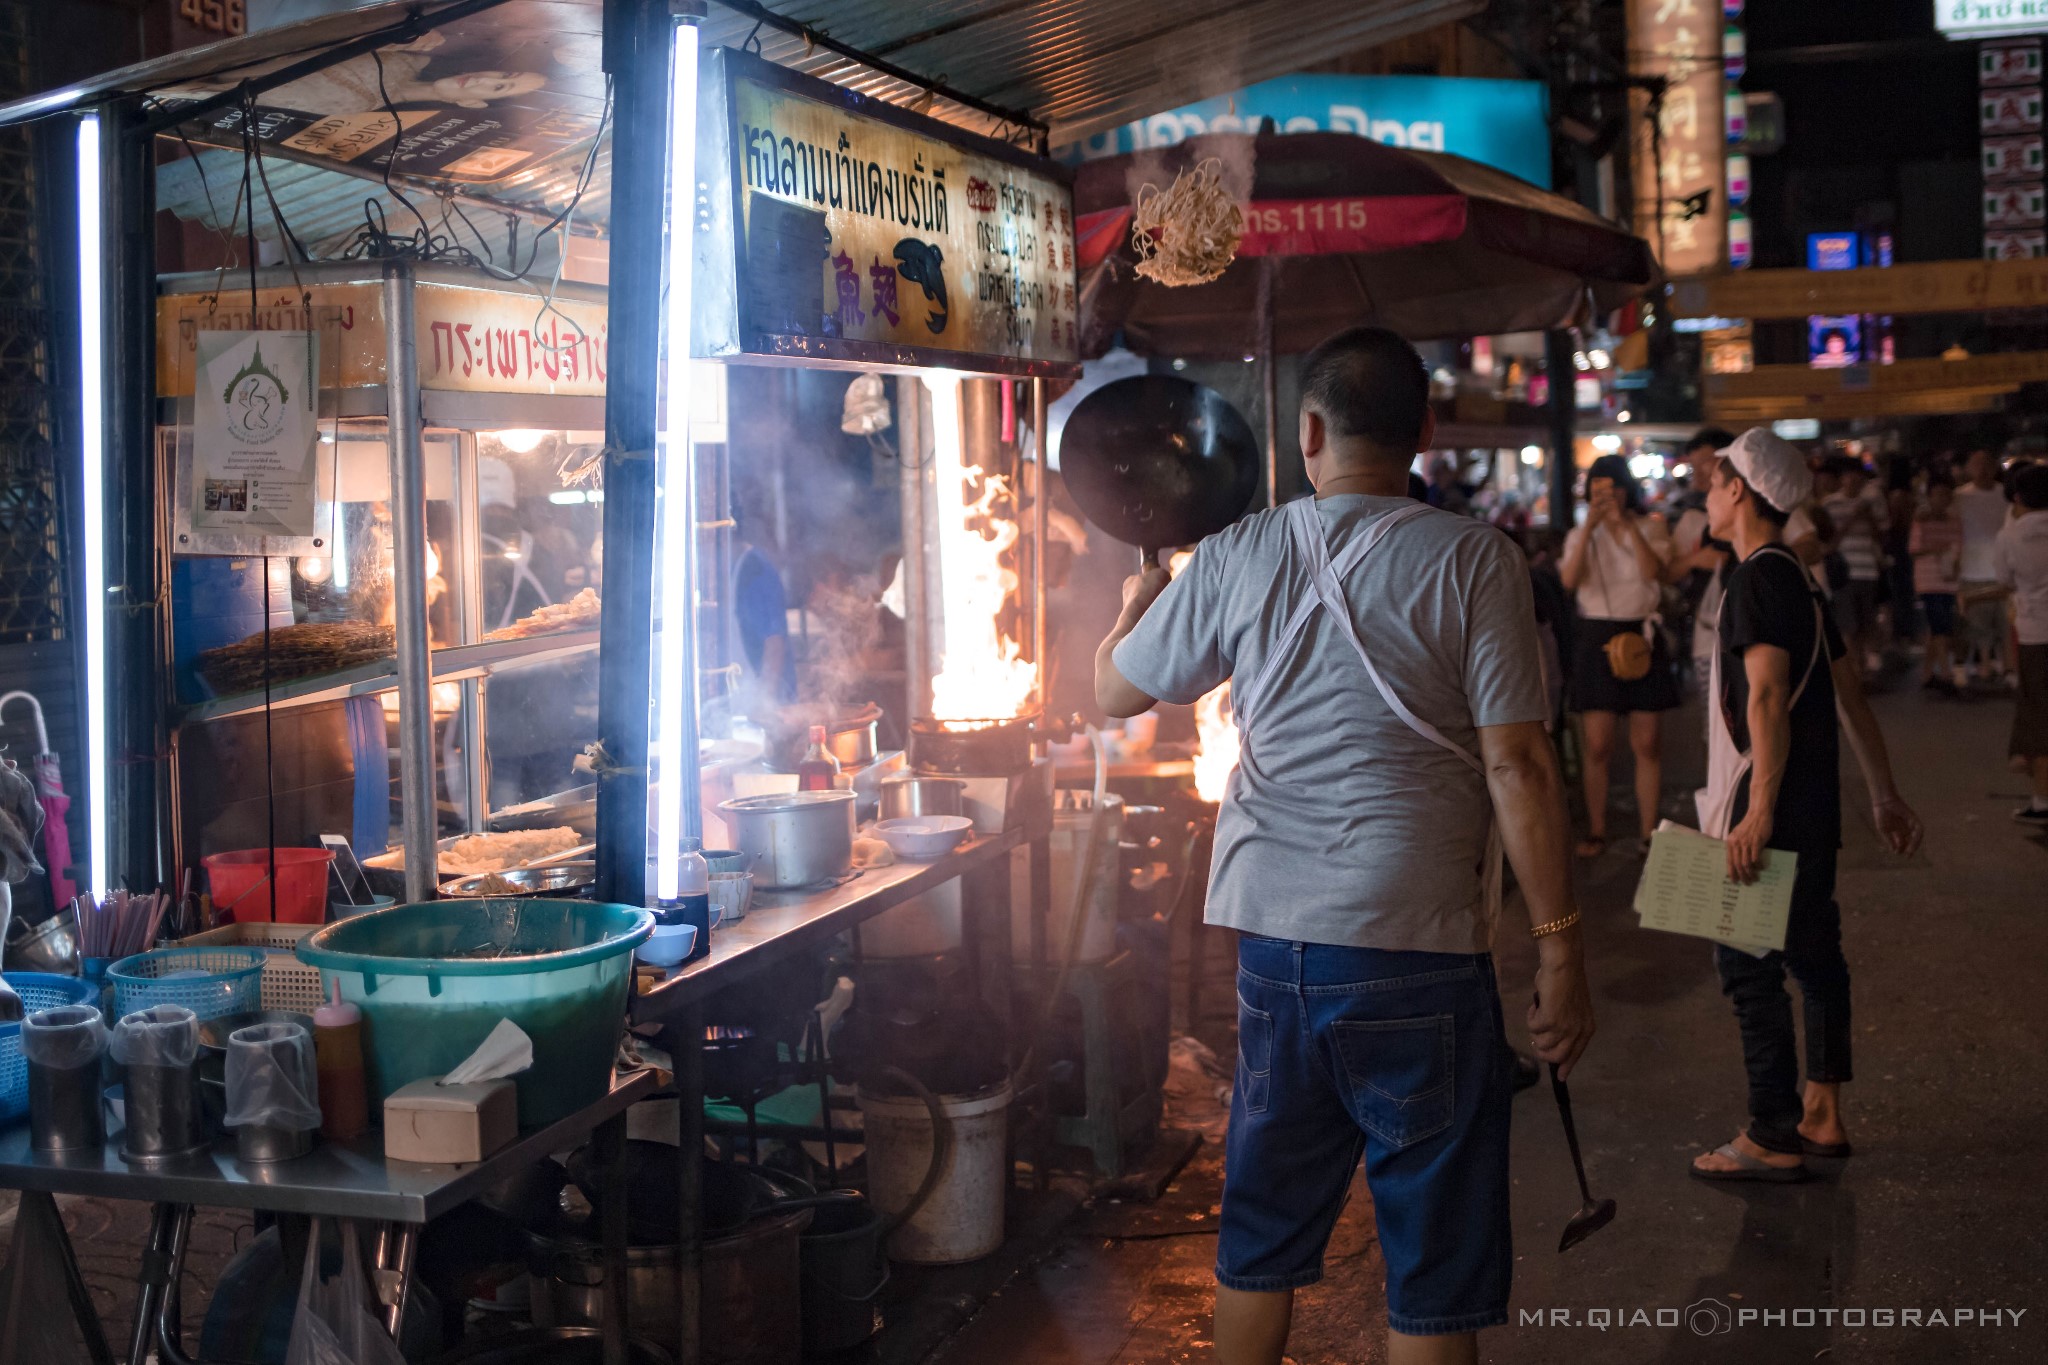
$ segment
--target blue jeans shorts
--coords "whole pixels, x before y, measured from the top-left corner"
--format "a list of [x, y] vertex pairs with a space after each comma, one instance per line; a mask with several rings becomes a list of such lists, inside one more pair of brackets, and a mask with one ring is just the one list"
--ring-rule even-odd
[[1386, 1267], [1389, 1326], [1406, 1336], [1460, 1333], [1506, 1323], [1512, 1267], [1508, 1170], [1512, 1076], [1491, 956], [1388, 951], [1290, 942], [1245, 934], [1239, 944], [1239, 1055], [1228, 1137], [1217, 1268], [1218, 1283], [1239, 1291], [1279, 1292], [1319, 1281], [1325, 1247], [1362, 1154]]

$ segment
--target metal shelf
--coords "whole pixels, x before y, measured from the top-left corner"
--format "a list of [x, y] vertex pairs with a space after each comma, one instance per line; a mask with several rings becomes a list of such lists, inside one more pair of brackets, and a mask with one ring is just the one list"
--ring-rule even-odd
[[[502, 667], [544, 662], [596, 650], [600, 633], [595, 629], [445, 648], [432, 651], [432, 681], [453, 681], [488, 676]], [[292, 708], [395, 690], [398, 684], [396, 660], [388, 658], [334, 671], [272, 684], [267, 704], [274, 710]], [[197, 723], [262, 712], [267, 702], [262, 691], [231, 694], [183, 708], [180, 724]]]

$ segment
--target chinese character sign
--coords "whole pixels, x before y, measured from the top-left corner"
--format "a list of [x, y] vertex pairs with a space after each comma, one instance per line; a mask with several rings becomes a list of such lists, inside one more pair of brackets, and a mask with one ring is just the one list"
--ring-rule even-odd
[[1633, 158], [1637, 229], [1653, 244], [1670, 276], [1685, 276], [1713, 270], [1723, 264], [1727, 246], [1728, 205], [1725, 187], [1723, 8], [1712, 0], [1630, 0], [1629, 44], [1632, 74], [1668, 81], [1660, 98], [1644, 91], [1633, 94], [1635, 141]]
[[823, 218], [824, 239], [818, 246], [824, 310], [814, 319], [796, 306], [772, 311], [776, 322], [758, 329], [802, 328], [804, 335], [983, 355], [1066, 361], [1077, 357], [1074, 230], [1071, 189], [1055, 176], [991, 151], [987, 153], [745, 76], [735, 81], [733, 154], [742, 210], [750, 220], [763, 200], [799, 205]]

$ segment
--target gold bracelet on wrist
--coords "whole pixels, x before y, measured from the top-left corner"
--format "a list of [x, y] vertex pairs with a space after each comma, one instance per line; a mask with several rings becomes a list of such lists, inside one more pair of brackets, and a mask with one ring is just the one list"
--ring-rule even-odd
[[1532, 938], [1539, 938], [1554, 934], [1570, 928], [1579, 923], [1581, 916], [1579, 911], [1575, 910], [1565, 916], [1541, 925], [1532, 926], [1530, 931]]

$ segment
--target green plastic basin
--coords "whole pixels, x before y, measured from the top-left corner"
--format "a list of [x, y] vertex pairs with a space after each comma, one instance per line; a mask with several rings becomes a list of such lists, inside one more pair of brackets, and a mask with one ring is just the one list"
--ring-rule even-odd
[[321, 972], [323, 992], [339, 981], [341, 996], [362, 1010], [368, 1083], [374, 1105], [413, 1079], [445, 1074], [470, 1055], [502, 1018], [517, 1024], [533, 1041], [534, 1065], [516, 1078], [521, 1127], [543, 1125], [573, 1113], [606, 1094], [630, 988], [632, 949], [652, 934], [652, 913], [623, 905], [540, 899], [482, 899], [407, 904], [359, 915], [326, 926], [300, 942], [297, 957]]

